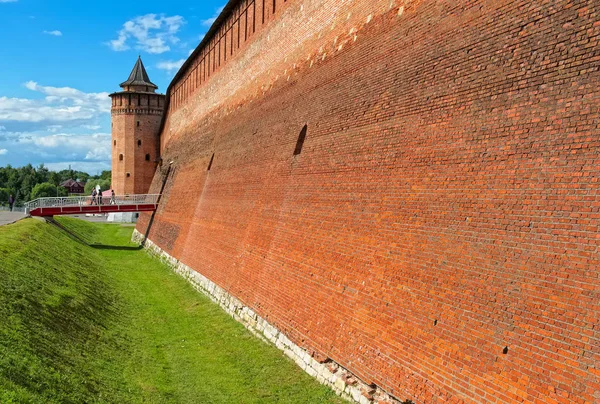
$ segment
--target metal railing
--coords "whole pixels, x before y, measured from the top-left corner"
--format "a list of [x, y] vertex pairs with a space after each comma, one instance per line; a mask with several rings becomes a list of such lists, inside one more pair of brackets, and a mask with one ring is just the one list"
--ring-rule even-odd
[[[13, 207], [13, 208], [12, 212], [17, 213], [25, 213], [25, 207]], [[10, 212], [10, 208], [7, 206], [0, 206], [0, 211], [6, 212]]]
[[146, 194], [142, 195], [119, 195], [114, 197], [104, 196], [102, 198], [89, 196], [63, 197], [40, 198], [26, 203], [25, 206], [27, 212], [40, 208], [66, 207], [87, 206], [120, 205], [157, 204], [160, 196], [160, 194]]

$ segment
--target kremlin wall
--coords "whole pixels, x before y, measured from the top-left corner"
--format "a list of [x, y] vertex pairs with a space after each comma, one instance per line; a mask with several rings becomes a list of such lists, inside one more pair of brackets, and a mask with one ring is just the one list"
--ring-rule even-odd
[[143, 235], [150, 225], [147, 245], [170, 262], [241, 321], [272, 341], [318, 379], [358, 402], [412, 401], [422, 403], [600, 403], [600, 3], [592, 0], [231, 0], [195, 52], [180, 70], [167, 91], [159, 134], [161, 161], [152, 153], [151, 171], [157, 166], [149, 193], [163, 193], [157, 213], [141, 215], [136, 229]]

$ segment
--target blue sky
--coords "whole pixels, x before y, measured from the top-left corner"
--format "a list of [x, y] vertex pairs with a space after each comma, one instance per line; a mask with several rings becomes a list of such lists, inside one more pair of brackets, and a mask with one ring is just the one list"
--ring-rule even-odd
[[138, 56], [141, 55], [151, 80], [164, 92], [178, 68], [198, 44], [227, 0], [171, 0], [165, 1], [151, 0], [125, 1], [105, 0], [98, 2], [75, 0], [0, 0], [0, 166], [10, 165], [17, 166], [43, 163], [51, 169], [62, 169], [68, 166], [94, 174], [104, 169], [110, 169], [110, 104], [109, 93], [119, 90], [118, 84], [126, 80]]

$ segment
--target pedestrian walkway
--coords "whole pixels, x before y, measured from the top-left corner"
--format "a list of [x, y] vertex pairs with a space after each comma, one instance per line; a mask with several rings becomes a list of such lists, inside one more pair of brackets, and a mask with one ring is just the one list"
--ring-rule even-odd
[[0, 211], [0, 226], [10, 224], [15, 222], [25, 217], [25, 214], [21, 212]]
[[61, 197], [41, 198], [25, 203], [26, 211], [32, 216], [36, 217], [49, 217], [59, 215], [70, 215], [93, 214], [143, 212], [156, 211], [160, 199], [160, 195], [156, 194], [128, 195], [111, 197], [110, 199], [102, 198], [98, 200], [94, 197]]

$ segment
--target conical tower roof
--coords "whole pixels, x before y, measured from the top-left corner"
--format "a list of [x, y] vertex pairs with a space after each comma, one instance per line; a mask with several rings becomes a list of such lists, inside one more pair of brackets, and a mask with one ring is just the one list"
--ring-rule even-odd
[[127, 81], [120, 84], [120, 87], [133, 86], [145, 86], [150, 87], [156, 90], [158, 86], [151, 82], [141, 59], [139, 56], [138, 59]]

